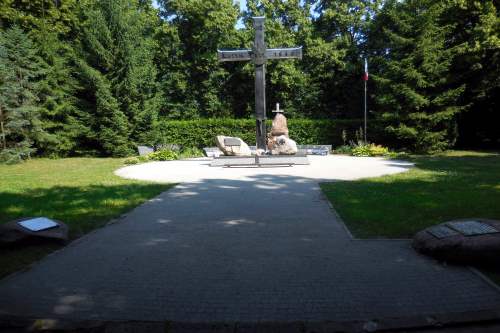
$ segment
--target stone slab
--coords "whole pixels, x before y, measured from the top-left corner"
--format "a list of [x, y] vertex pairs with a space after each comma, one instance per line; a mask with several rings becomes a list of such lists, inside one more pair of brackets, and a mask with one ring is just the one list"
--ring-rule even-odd
[[[298, 154], [314, 155], [328, 155], [332, 150], [332, 145], [297, 145], [298, 150]], [[215, 147], [206, 147], [202, 149], [204, 150], [207, 157], [217, 157], [223, 155], [219, 148]], [[253, 155], [256, 151], [256, 146], [249, 146], [250, 149]], [[326, 154], [325, 153], [326, 150]]]
[[138, 146], [137, 148], [140, 156], [144, 156], [154, 152], [154, 148], [153, 147], [143, 146]]
[[54, 240], [59, 241], [68, 241], [68, 233], [69, 229], [67, 225], [59, 221], [55, 221], [59, 226], [48, 229], [37, 231], [32, 231], [26, 228], [18, 223], [27, 220], [33, 219], [33, 216], [28, 218], [23, 218], [8, 222], [4, 224], [0, 225], [0, 244], [7, 244], [14, 243], [20, 241], [40, 239]]
[[245, 157], [221, 156], [213, 160], [210, 166], [215, 167], [248, 166], [263, 166], [282, 165], [286, 165], [290, 166], [295, 165], [310, 165], [309, 161], [306, 155], [302, 154], [298, 154], [294, 155], [273, 155], [259, 156]]
[[[500, 221], [485, 219], [462, 219], [442, 223], [438, 225], [423, 230], [419, 232], [414, 236], [412, 245], [418, 252], [435, 258], [440, 260], [454, 263], [471, 265], [490, 264], [500, 265], [500, 232], [490, 232], [500, 230]], [[450, 229], [456, 233], [445, 235], [445, 229]], [[437, 236], [433, 230], [438, 230]]]

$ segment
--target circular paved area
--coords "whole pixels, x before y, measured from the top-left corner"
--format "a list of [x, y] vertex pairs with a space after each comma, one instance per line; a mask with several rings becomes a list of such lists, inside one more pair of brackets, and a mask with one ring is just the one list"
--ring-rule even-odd
[[488, 319], [499, 317], [500, 292], [467, 268], [446, 266], [415, 253], [407, 241], [360, 241], [351, 239], [339, 219], [326, 202], [318, 185], [319, 180], [351, 179], [405, 171], [410, 166], [406, 163], [369, 158], [354, 158], [339, 156], [310, 156], [311, 165], [280, 168], [210, 168], [206, 160], [151, 163], [123, 168], [117, 174], [133, 178], [182, 183], [138, 207], [117, 222], [81, 238], [55, 254], [49, 256], [29, 270], [0, 281], [0, 315], [72, 320], [165, 321], [196, 323], [230, 322], [245, 323], [270, 322], [334, 322], [365, 321], [380, 322], [388, 318], [404, 319], [417, 318], [424, 323], [441, 318], [466, 318], [469, 313], [488, 313]]
[[291, 167], [233, 167], [229, 168], [215, 167], [209, 167], [211, 159], [196, 159], [179, 161], [157, 162], [152, 162], [138, 165], [130, 166], [117, 170], [117, 175], [127, 178], [174, 183], [185, 182], [194, 182], [206, 179], [243, 179], [260, 175], [266, 175], [300, 177], [315, 180], [351, 180], [368, 177], [372, 177], [403, 172], [409, 169], [413, 164], [409, 162], [366, 157], [354, 157], [338, 155], [330, 155], [326, 156], [308, 156], [311, 165], [298, 165]]

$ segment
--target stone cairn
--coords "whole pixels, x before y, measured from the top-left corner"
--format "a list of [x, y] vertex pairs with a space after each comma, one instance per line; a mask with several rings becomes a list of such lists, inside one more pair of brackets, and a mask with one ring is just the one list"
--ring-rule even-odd
[[287, 125], [287, 120], [283, 113], [285, 111], [279, 108], [279, 102], [276, 105], [276, 110], [272, 110], [276, 115], [272, 122], [272, 128], [270, 133], [268, 134], [267, 145], [269, 152], [273, 155], [292, 155], [296, 154], [298, 150], [297, 145], [295, 141], [289, 138], [289, 131]]

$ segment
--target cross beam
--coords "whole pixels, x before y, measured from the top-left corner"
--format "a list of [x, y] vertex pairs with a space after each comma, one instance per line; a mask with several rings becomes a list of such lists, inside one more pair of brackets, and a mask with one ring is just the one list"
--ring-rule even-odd
[[286, 48], [279, 48], [267, 49], [264, 38], [264, 17], [253, 17], [253, 23], [255, 34], [254, 44], [252, 49], [233, 50], [217, 50], [219, 62], [240, 61], [252, 61], [255, 66], [255, 108], [256, 126], [257, 148], [267, 151], [267, 133], [265, 121], [266, 119], [265, 80], [265, 65], [267, 60], [280, 59], [302, 59], [302, 47]]

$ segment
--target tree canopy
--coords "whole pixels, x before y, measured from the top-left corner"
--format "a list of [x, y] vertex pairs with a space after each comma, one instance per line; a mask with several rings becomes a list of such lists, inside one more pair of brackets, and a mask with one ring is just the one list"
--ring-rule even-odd
[[225, 118], [251, 118], [253, 113], [253, 65], [249, 63], [217, 63], [217, 48], [251, 48], [253, 40], [252, 16], [266, 16], [266, 42], [269, 47], [304, 46], [303, 60], [269, 61], [267, 65], [267, 101], [269, 111], [277, 101], [285, 107], [290, 117], [317, 119], [355, 119], [363, 116], [363, 61], [368, 58], [370, 75], [368, 90], [369, 118], [383, 123], [387, 133], [399, 147], [419, 151], [443, 150], [454, 145], [496, 148], [500, 147], [500, 138], [497, 96], [500, 92], [500, 23], [498, 2], [491, 0], [291, 0], [287, 1], [247, 0], [247, 8], [243, 13], [232, 0], [75, 0], [4, 0], [0, 4], [0, 160], [23, 159], [34, 154], [49, 156], [68, 156], [87, 155], [120, 156], [130, 155], [137, 144], [154, 144], [158, 139], [160, 121], [170, 119]]

